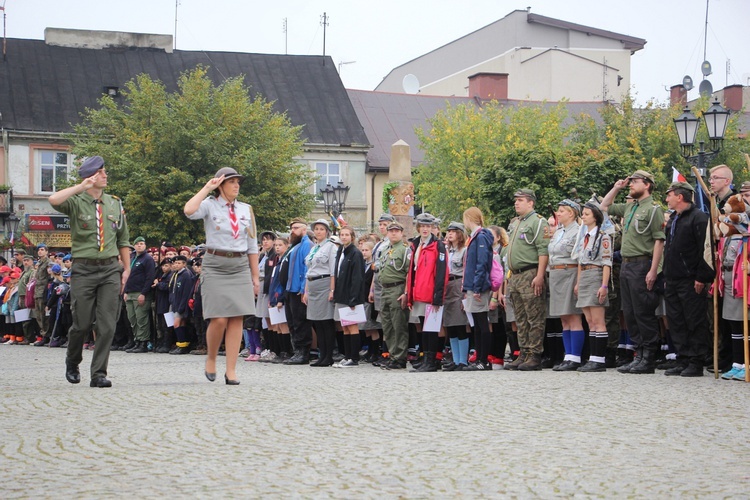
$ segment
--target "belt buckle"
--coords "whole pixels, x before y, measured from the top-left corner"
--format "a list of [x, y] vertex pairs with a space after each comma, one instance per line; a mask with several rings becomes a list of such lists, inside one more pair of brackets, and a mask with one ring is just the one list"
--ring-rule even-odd
[[228, 258], [233, 258], [234, 256], [234, 252], [226, 252], [225, 255]]

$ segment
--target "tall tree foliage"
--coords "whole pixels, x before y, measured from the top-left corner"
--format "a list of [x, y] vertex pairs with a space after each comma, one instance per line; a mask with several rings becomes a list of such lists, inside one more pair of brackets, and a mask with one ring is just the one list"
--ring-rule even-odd
[[[512, 197], [517, 188], [535, 189], [539, 200], [536, 207], [545, 214], [565, 197], [590, 198], [592, 190], [601, 196], [608, 191], [616, 180], [625, 177], [639, 168], [653, 172], [656, 179], [655, 197], [659, 200], [671, 181], [672, 167], [689, 176], [689, 166], [681, 156], [673, 121], [682, 111], [679, 107], [661, 107], [650, 103], [638, 109], [631, 98], [626, 98], [620, 105], [602, 104], [599, 122], [587, 114], [568, 118], [565, 103], [528, 105], [505, 107], [495, 102], [479, 107], [469, 104], [446, 108], [429, 121], [430, 130], [417, 130], [425, 154], [424, 163], [415, 173], [415, 183], [425, 208], [446, 218], [457, 218], [467, 206], [477, 205], [500, 223], [506, 223], [514, 214]], [[747, 139], [737, 135], [737, 115], [731, 116], [727, 130], [723, 151], [711, 164], [727, 163], [740, 181], [750, 176], [741, 152], [748, 149]], [[709, 105], [708, 100], [700, 100], [692, 110], [699, 118]], [[706, 134], [703, 126], [699, 139]]]
[[259, 228], [280, 228], [292, 217], [307, 214], [313, 205], [313, 197], [308, 188], [314, 179], [310, 170], [293, 159], [301, 154], [300, 128], [292, 126], [285, 115], [274, 112], [271, 104], [259, 96], [251, 96], [241, 77], [231, 78], [216, 87], [207, 75], [207, 69], [200, 66], [181, 75], [176, 92], [168, 93], [163, 84], [143, 74], [126, 84], [121, 105], [108, 97], [101, 98], [98, 109], [86, 109], [71, 138], [74, 144], [73, 152], [80, 157], [98, 154], [105, 158], [111, 193], [122, 197], [133, 235], [142, 235], [151, 241], [165, 238], [175, 242], [193, 243], [203, 240], [203, 223], [187, 220], [182, 211], [184, 205], [220, 167], [232, 167], [246, 177], [239, 198], [254, 205]]

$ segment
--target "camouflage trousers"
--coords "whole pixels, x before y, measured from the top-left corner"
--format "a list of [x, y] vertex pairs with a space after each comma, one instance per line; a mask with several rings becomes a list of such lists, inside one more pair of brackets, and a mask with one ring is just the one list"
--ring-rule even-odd
[[545, 294], [536, 297], [533, 290], [532, 281], [538, 272], [535, 268], [523, 272], [511, 274], [508, 283], [508, 290], [515, 312], [519, 345], [522, 352], [542, 355], [547, 311]]

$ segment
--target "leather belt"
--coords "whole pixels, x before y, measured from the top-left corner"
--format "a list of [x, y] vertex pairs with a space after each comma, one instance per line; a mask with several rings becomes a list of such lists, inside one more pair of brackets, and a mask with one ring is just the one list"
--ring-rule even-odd
[[652, 257], [649, 255], [640, 255], [642, 256], [628, 257], [622, 257], [623, 262], [629, 263], [632, 262], [636, 262], [640, 261], [651, 260]]
[[75, 258], [74, 263], [78, 263], [86, 265], [91, 265], [100, 266], [109, 265], [114, 263], [118, 261], [118, 257], [114, 256], [116, 257], [112, 257], [101, 259]]
[[448, 281], [453, 281], [458, 279], [462, 279], [464, 277], [460, 275], [450, 275]]
[[206, 253], [217, 256], [229, 258], [233, 258], [246, 257], [247, 254], [243, 252], [231, 252], [223, 251], [210, 248], [206, 250]]
[[592, 264], [587, 264], [585, 265], [581, 265], [581, 268], [582, 270], [599, 269], [603, 267], [598, 265]]
[[554, 265], [550, 266], [551, 271], [552, 270], [556, 270], [567, 269], [576, 268], [579, 266], [576, 264], [564, 264], [562, 265]]
[[392, 283], [381, 283], [382, 288], [391, 288], [396, 287], [401, 285], [405, 285], [405, 282], [396, 282]]
[[308, 281], [314, 281], [325, 278], [329, 278], [330, 276], [330, 274], [326, 274], [328, 275], [321, 275], [307, 278]]
[[512, 272], [517, 274], [530, 270], [539, 268], [537, 264], [533, 264], [535, 265], [531, 265], [523, 267], [517, 270], [512, 270]]

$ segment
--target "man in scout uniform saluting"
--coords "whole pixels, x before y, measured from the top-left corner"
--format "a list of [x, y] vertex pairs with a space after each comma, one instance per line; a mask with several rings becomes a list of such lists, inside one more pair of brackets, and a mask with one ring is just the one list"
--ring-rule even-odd
[[[76, 256], [72, 267], [71, 290], [71, 305], [73, 320], [68, 336], [69, 341], [66, 360], [66, 379], [75, 385], [80, 382], [79, 365], [81, 361], [84, 338], [92, 329], [92, 324], [96, 320], [96, 344], [91, 366], [91, 387], [111, 387], [111, 382], [106, 378], [109, 354], [120, 307], [119, 296], [128, 279], [130, 271], [130, 253], [129, 234], [121, 201], [117, 197], [103, 193], [107, 183], [107, 174], [104, 168], [104, 161], [99, 155], [85, 159], [78, 171], [81, 182], [51, 195], [49, 201], [53, 208], [69, 216], [70, 221], [72, 254]], [[118, 254], [122, 262], [118, 262]]]
[[536, 195], [532, 189], [520, 189], [514, 195], [516, 212], [518, 216], [517, 224], [510, 231], [509, 243], [507, 251], [507, 261], [511, 274], [508, 281], [508, 289], [515, 313], [518, 332], [518, 339], [521, 353], [516, 360], [506, 366], [505, 369], [528, 371], [541, 370], [541, 357], [545, 332], [546, 312], [545, 276], [548, 259], [548, 249], [550, 234], [548, 222], [544, 217], [535, 212]]
[[[621, 373], [654, 373], [656, 354], [659, 348], [659, 325], [654, 312], [660, 300], [653, 288], [656, 281], [658, 267], [662, 257], [665, 239], [663, 210], [653, 201], [654, 177], [644, 170], [637, 170], [629, 178], [618, 180], [602, 201], [601, 208], [612, 215], [621, 217], [623, 222], [621, 251], [622, 263], [620, 278], [622, 309], [630, 337], [636, 348], [636, 356], [632, 362], [617, 369]], [[632, 203], [613, 204], [614, 199], [623, 188], [629, 185], [629, 194], [634, 198]]]
[[409, 245], [403, 241], [403, 226], [399, 223], [394, 221], [389, 223], [387, 227], [387, 238], [381, 246], [376, 265], [379, 271], [375, 278], [379, 281], [382, 288], [381, 297], [381, 307], [379, 319], [383, 328], [384, 340], [387, 344], [390, 355], [389, 360], [383, 367], [387, 369], [404, 369], [406, 365], [408, 342], [408, 325], [409, 311], [406, 307], [406, 300], [405, 285], [409, 267], [410, 253]]

